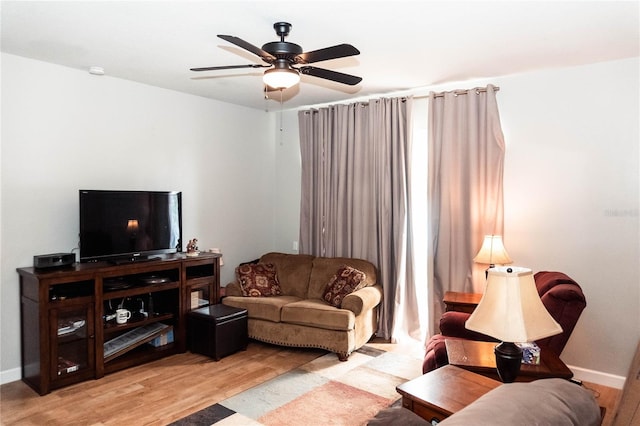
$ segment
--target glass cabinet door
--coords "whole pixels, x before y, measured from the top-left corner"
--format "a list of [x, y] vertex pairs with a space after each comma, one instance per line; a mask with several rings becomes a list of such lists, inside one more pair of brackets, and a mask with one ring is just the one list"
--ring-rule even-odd
[[91, 303], [63, 306], [50, 309], [50, 323], [52, 328], [50, 332], [51, 350], [51, 381], [57, 380], [89, 371], [93, 371], [95, 366], [94, 341], [93, 307]]

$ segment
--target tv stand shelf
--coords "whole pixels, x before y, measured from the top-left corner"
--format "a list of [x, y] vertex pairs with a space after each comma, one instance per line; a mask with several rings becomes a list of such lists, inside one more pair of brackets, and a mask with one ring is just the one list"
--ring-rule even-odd
[[[203, 253], [197, 257], [188, 257], [182, 254], [170, 255], [154, 260], [113, 265], [108, 262], [79, 263], [67, 268], [44, 271], [30, 267], [18, 269], [21, 295], [22, 379], [37, 392], [43, 395], [55, 389], [85, 380], [101, 378], [106, 374], [182, 352], [186, 351], [186, 314], [194, 308], [219, 302], [220, 293], [219, 268], [220, 254]], [[114, 312], [121, 307], [131, 311], [131, 319], [125, 324], [116, 324]], [[110, 349], [105, 357], [105, 347]]]
[[170, 322], [173, 317], [173, 314], [157, 314], [152, 317], [146, 319], [138, 320], [131, 320], [125, 324], [117, 324], [112, 321], [109, 322], [104, 325], [104, 335], [106, 336], [110, 334], [116, 333], [135, 328], [144, 326], [148, 324], [159, 322]]
[[103, 294], [103, 299], [115, 299], [125, 297], [129, 297], [151, 293], [160, 291], [168, 289], [176, 289], [180, 287], [180, 282], [172, 282], [154, 285], [146, 286], [132, 286], [122, 290], [106, 291]]

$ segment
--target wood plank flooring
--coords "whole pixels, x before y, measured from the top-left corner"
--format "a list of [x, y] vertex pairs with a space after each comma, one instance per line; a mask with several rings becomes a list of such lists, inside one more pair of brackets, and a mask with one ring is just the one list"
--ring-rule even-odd
[[606, 409], [605, 415], [601, 426], [612, 426], [616, 408], [617, 408], [622, 392], [621, 390], [593, 383], [583, 382], [583, 386], [587, 389], [593, 392], [599, 405]]
[[[247, 350], [224, 358], [218, 362], [206, 357], [188, 352], [105, 376], [98, 380], [92, 380], [54, 391], [41, 397], [20, 380], [0, 386], [0, 425], [120, 425], [125, 424], [164, 425], [211, 405], [308, 362], [326, 353], [322, 350], [286, 348], [251, 341]], [[583, 385], [594, 392], [600, 405], [607, 409], [603, 425], [610, 426], [620, 394], [619, 390], [589, 383]], [[372, 344], [386, 350], [396, 350], [395, 345], [383, 343]]]
[[251, 342], [246, 350], [224, 358], [217, 362], [207, 357], [188, 352], [108, 375], [98, 380], [88, 381], [54, 391], [44, 396], [40, 396], [20, 380], [0, 386], [0, 424], [5, 425], [119, 425], [127, 424], [143, 425], [163, 425], [179, 419], [304, 364], [328, 352], [314, 349], [292, 349]]

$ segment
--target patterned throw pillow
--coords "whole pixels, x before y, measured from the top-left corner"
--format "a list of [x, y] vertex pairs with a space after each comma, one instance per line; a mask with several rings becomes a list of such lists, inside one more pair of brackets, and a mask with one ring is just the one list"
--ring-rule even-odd
[[281, 291], [276, 272], [275, 265], [271, 264], [258, 263], [256, 264], [248, 264], [242, 265], [236, 268], [236, 274], [241, 286], [243, 296], [248, 297], [253, 297], [274, 296], [281, 295]]
[[349, 266], [343, 265], [337, 271], [327, 285], [323, 294], [323, 299], [334, 307], [340, 307], [341, 303], [345, 296], [363, 287], [365, 283], [366, 276], [363, 272]]

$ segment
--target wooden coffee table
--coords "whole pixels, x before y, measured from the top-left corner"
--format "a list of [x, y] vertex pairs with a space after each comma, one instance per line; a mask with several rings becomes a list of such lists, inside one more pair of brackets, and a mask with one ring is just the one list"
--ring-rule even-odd
[[[493, 342], [485, 342], [457, 339], [446, 339], [445, 342], [449, 364], [454, 365], [472, 372], [497, 380], [500, 380], [497, 374], [494, 350], [497, 343]], [[543, 378], [560, 378], [569, 379], [573, 377], [571, 370], [564, 364], [560, 358], [551, 351], [542, 349], [540, 355], [540, 364], [536, 365], [528, 364], [521, 364], [520, 372], [516, 380], [518, 382], [527, 382]]]
[[467, 406], [491, 390], [501, 385], [500, 382], [455, 366], [447, 365], [410, 381], [397, 386], [396, 390], [402, 395], [402, 406], [408, 409], [430, 422], [434, 420], [440, 421]]

